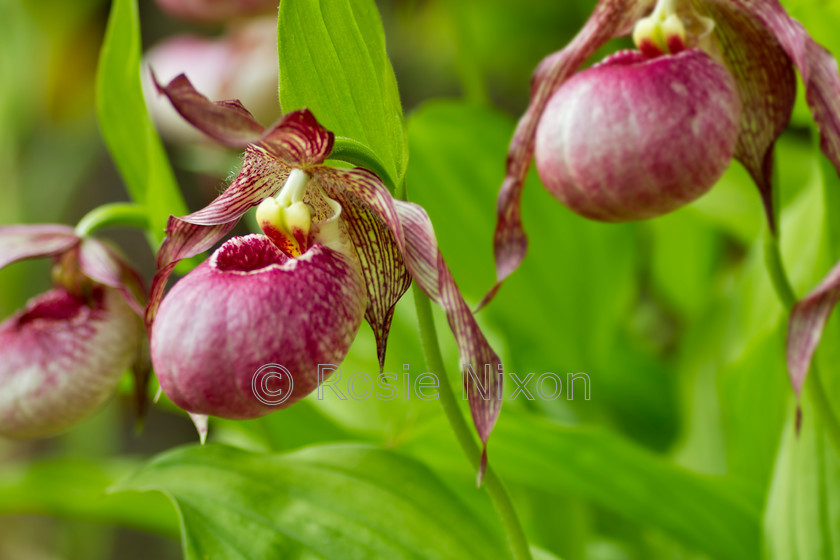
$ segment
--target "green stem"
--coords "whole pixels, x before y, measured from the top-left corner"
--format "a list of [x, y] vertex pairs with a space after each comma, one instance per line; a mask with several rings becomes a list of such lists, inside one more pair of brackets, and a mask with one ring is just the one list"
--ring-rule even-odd
[[[415, 284], [413, 290], [421, 338], [427, 367], [442, 377], [439, 392], [439, 397], [446, 416], [459, 444], [474, 470], [479, 468], [481, 451], [472, 434], [462, 414], [457, 400], [447, 377], [439, 346], [429, 298]], [[504, 526], [515, 560], [531, 560], [530, 548], [512, 503], [501, 480], [488, 463], [485, 471], [484, 486], [491, 498]]]
[[87, 213], [79, 222], [76, 227], [76, 233], [82, 237], [88, 236], [97, 230], [110, 226], [125, 226], [148, 230], [150, 226], [148, 213], [145, 207], [132, 203], [112, 203], [100, 206]]
[[[794, 291], [786, 273], [782, 259], [777, 237], [768, 231], [765, 241], [765, 261], [771, 281], [776, 293], [786, 310], [790, 312], [797, 300]], [[811, 372], [806, 381], [806, 389], [826, 430], [828, 436], [838, 452], [840, 452], [840, 422], [837, 418], [826, 394], [825, 388], [821, 380], [817, 366], [815, 362], [811, 365]]]
[[333, 148], [328, 158], [343, 161], [367, 169], [377, 175], [385, 184], [393, 194], [396, 190], [396, 182], [376, 153], [364, 144], [353, 139], [345, 137], [336, 136]]

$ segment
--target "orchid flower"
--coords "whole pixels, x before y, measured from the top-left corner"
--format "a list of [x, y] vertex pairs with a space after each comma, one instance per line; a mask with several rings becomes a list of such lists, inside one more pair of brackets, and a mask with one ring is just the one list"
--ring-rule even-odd
[[[190, 413], [237, 418], [259, 417], [279, 408], [258, 400], [251, 382], [257, 368], [270, 362], [286, 366], [294, 378], [293, 394], [282, 405], [287, 406], [315, 389], [317, 363], [339, 363], [346, 353], [364, 316], [375, 334], [380, 368], [384, 361], [387, 338], [395, 306], [413, 280], [445, 310], [464, 365], [470, 365], [477, 372], [488, 371], [485, 398], [473, 383], [468, 386], [470, 407], [479, 436], [485, 445], [500, 410], [501, 375], [495, 375], [500, 362], [482, 333], [460, 293], [438, 249], [432, 226], [423, 208], [394, 198], [376, 175], [363, 168], [337, 168], [324, 163], [332, 151], [335, 136], [321, 126], [307, 109], [288, 113], [277, 125], [265, 130], [238, 101], [211, 102], [196, 91], [183, 74], [165, 86], [157, 86], [186, 120], [227, 147], [245, 147], [242, 169], [227, 189], [206, 207], [185, 217], [170, 217], [147, 312], [153, 363], [165, 393]], [[175, 285], [161, 304], [167, 279], [178, 261], [204, 252], [223, 239], [249, 209], [255, 206], [263, 234], [230, 239], [205, 262]]]
[[187, 21], [206, 24], [214, 24], [225, 23], [238, 19], [276, 12], [280, 0], [157, 0], [157, 4], [165, 11], [176, 17]]
[[[526, 254], [527, 242], [520, 215], [521, 192], [533, 156], [545, 186], [570, 208], [590, 218], [612, 221], [643, 218], [667, 212], [705, 192], [733, 157], [743, 164], [757, 184], [772, 231], [776, 231], [772, 193], [773, 145], [788, 124], [795, 99], [797, 69], [806, 88], [806, 98], [820, 131], [822, 150], [835, 167], [840, 166], [840, 79], [836, 62], [776, 0], [659, 0], [654, 7], [654, 0], [600, 0], [588, 21], [568, 46], [544, 59], [534, 73], [530, 105], [516, 128], [509, 150], [506, 176], [500, 191], [497, 208], [498, 220], [494, 238], [497, 282], [482, 304], [491, 300], [503, 280], [517, 268]], [[632, 34], [639, 50], [612, 56], [600, 65], [573, 75], [588, 58], [611, 38]]]
[[134, 371], [137, 391], [141, 406], [148, 372], [142, 318], [145, 295], [140, 277], [114, 250], [96, 239], [81, 237], [70, 227], [58, 225], [0, 226], [0, 268], [24, 259], [55, 257], [56, 263], [53, 269], [54, 288], [30, 301], [25, 308], [0, 324], [0, 435], [13, 438], [41, 437], [58, 433], [90, 415], [113, 395], [124, 372], [131, 367]]

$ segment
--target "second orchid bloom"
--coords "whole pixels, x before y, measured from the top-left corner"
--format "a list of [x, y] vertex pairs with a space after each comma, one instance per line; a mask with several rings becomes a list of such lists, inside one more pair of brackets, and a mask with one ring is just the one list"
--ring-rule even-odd
[[[503, 376], [498, 373], [499, 359], [486, 340], [439, 253], [431, 222], [421, 206], [395, 199], [376, 175], [362, 168], [341, 168], [324, 164], [334, 147], [334, 134], [324, 129], [307, 109], [289, 113], [275, 126], [266, 130], [236, 101], [211, 102], [196, 91], [183, 74], [165, 86], [158, 86], [184, 118], [207, 135], [230, 147], [246, 147], [240, 174], [219, 197], [203, 209], [187, 216], [170, 218], [165, 239], [158, 255], [158, 268], [147, 313], [153, 363], [163, 389], [174, 402], [193, 414], [252, 419], [278, 409], [255, 397], [251, 380], [259, 367], [274, 363], [288, 367], [294, 381], [291, 397], [281, 405], [286, 407], [316, 389], [318, 363], [341, 363], [364, 317], [376, 335], [379, 362], [382, 367], [394, 307], [413, 279], [432, 300], [444, 307], [463, 362], [478, 372], [490, 372], [484, 395], [498, 395]], [[255, 206], [263, 234], [232, 238], [163, 297], [167, 279], [178, 262], [207, 250], [224, 238], [249, 209]], [[484, 444], [502, 407], [499, 398], [484, 398], [478, 388], [470, 384], [468, 394], [475, 426]]]

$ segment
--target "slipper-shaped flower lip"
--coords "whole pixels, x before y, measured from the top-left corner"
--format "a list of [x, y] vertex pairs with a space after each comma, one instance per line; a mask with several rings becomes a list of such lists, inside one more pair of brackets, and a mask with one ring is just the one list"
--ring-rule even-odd
[[[341, 364], [363, 318], [367, 301], [363, 276], [356, 263], [342, 253], [317, 244], [297, 258], [288, 257], [263, 234], [228, 239], [212, 256], [175, 284], [162, 303], [152, 330], [151, 349], [155, 370], [163, 390], [174, 403], [190, 412], [234, 419], [256, 418], [293, 404], [313, 391], [317, 386], [318, 364]], [[288, 370], [294, 381], [281, 376], [273, 389], [284, 399], [267, 403], [263, 395], [255, 394], [254, 378], [259, 368], [278, 363]]]

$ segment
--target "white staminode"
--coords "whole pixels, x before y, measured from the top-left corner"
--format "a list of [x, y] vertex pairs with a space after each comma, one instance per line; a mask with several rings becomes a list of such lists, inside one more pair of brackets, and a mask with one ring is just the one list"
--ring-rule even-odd
[[302, 201], [305, 193], [306, 186], [310, 179], [309, 174], [298, 168], [293, 168], [290, 173], [276, 199], [282, 206], [289, 206], [294, 203]]
[[307, 236], [311, 226], [312, 217], [310, 208], [303, 201], [307, 186], [311, 177], [301, 169], [296, 168], [291, 171], [279, 193], [276, 197], [269, 197], [258, 206], [256, 214], [257, 221], [264, 230], [269, 226], [279, 232], [283, 232], [294, 239], [294, 230]]

